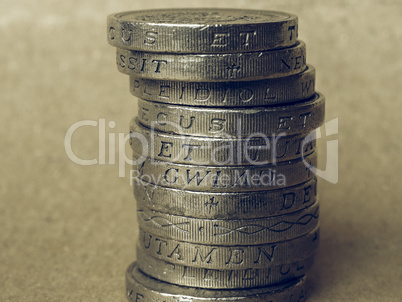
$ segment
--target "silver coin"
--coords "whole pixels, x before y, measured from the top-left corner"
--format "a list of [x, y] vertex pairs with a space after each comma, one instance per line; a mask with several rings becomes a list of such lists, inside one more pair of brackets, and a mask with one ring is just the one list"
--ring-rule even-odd
[[230, 166], [201, 166], [180, 164], [158, 161], [148, 158], [141, 158], [133, 165], [133, 169], [130, 173], [131, 179], [139, 179], [149, 183], [170, 188], [182, 189], [194, 191], [221, 192], [237, 192], [281, 189], [297, 185], [313, 179], [315, 175], [311, 171], [311, 167], [315, 167], [317, 162], [317, 154], [314, 152], [309, 155], [302, 158], [289, 161], [266, 165]]
[[185, 81], [195, 82], [222, 81], [248, 81], [289, 76], [302, 72], [307, 68], [306, 63], [306, 47], [303, 41], [298, 41], [296, 45], [292, 47], [266, 51], [222, 54], [169, 54], [159, 53], [139, 52], [118, 48], [116, 52], [116, 62], [118, 70], [123, 73], [143, 78], [150, 79]]
[[274, 267], [264, 268], [236, 270], [222, 270], [197, 268], [190, 266], [184, 266], [168, 262], [154, 258], [144, 253], [139, 253], [137, 256], [137, 262], [139, 269], [148, 275], [159, 280], [178, 285], [201, 288], [220, 289], [236, 289], [253, 288], [261, 286], [275, 285], [280, 283], [289, 281], [302, 276], [312, 267], [314, 260], [313, 255], [305, 259], [278, 265]]
[[134, 76], [130, 76], [130, 90], [133, 95], [146, 100], [172, 104], [196, 106], [221, 107], [243, 107], [280, 105], [288, 103], [292, 103], [310, 98], [315, 94], [315, 70], [313, 66], [308, 65], [307, 69], [300, 73], [286, 77], [255, 81], [239, 82], [190, 82], [146, 79]]
[[118, 13], [110, 15], [107, 20], [108, 36], [108, 42], [112, 45], [117, 47], [141, 51], [154, 52], [204, 53], [254, 51], [292, 46], [297, 41], [298, 33], [297, 16], [287, 13], [275, 11], [206, 8], [204, 8], [190, 9], [168, 9], [133, 11]]
[[179, 135], [167, 133], [163, 133], [147, 128], [143, 126], [133, 119], [130, 126], [130, 144], [133, 150], [134, 158], [147, 157], [161, 161], [165, 161], [184, 164], [201, 165], [227, 166], [236, 165], [258, 165], [267, 164], [292, 160], [308, 155], [315, 151], [316, 144], [315, 133], [287, 136], [268, 137], [234, 138], [213, 138]]
[[305, 281], [305, 277], [297, 278], [287, 282], [276, 285], [251, 289], [219, 290], [215, 290], [200, 288], [194, 288], [179, 286], [159, 281], [148, 276], [139, 270], [137, 264], [133, 263], [128, 268], [126, 272], [126, 288], [129, 301], [136, 302], [146, 301], [169, 302], [214, 302], [218, 301], [225, 302], [258, 302], [262, 301], [279, 302], [304, 302], [306, 298]]
[[298, 238], [285, 241], [268, 244], [231, 246], [213, 245], [197, 244], [169, 239], [144, 231], [140, 228], [139, 240], [137, 247], [137, 254], [143, 253], [161, 260], [176, 264], [200, 268], [215, 269], [221, 270], [234, 269], [264, 268], [277, 266], [284, 263], [294, 262], [298, 260], [306, 259], [314, 253], [318, 247], [319, 243], [319, 226], [311, 232]]
[[314, 97], [304, 102], [288, 105], [269, 107], [239, 108], [222, 109], [212, 108], [205, 108], [164, 104], [138, 99], [138, 119], [141, 124], [151, 129], [163, 132], [195, 136], [237, 138], [244, 138], [288, 136], [305, 133], [306, 134], [310, 133], [323, 124], [325, 116], [325, 99], [322, 95], [317, 93]]
[[308, 207], [315, 203], [317, 199], [317, 179], [314, 178], [309, 181], [293, 187], [287, 187], [282, 189], [265, 191], [237, 192], [228, 193], [224, 192], [199, 192], [167, 188], [144, 182], [138, 179], [133, 182], [134, 194], [137, 201], [137, 205], [142, 208], [147, 208], [156, 211], [180, 216], [184, 216], [196, 218], [217, 219], [225, 219], [229, 217], [232, 219], [240, 219], [259, 218], [280, 215], [298, 211]]
[[208, 244], [229, 246], [253, 244], [264, 244], [289, 240], [302, 236], [314, 230], [318, 225], [319, 207], [317, 203], [305, 209], [296, 212], [278, 216], [274, 216], [262, 218], [236, 220], [229, 217], [226, 220], [193, 218], [168, 214], [140, 208], [137, 212], [138, 224], [145, 231], [164, 238], [200, 244]]

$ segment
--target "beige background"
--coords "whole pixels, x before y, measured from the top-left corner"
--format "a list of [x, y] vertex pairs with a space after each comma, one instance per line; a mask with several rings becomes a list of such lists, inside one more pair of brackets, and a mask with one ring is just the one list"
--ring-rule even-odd
[[[0, 301], [125, 301], [124, 270], [135, 257], [134, 242], [136, 235], [135, 206], [128, 177], [119, 179], [117, 165], [80, 166], [70, 161], [64, 151], [64, 136], [69, 126], [80, 120], [97, 120], [101, 118], [118, 123], [115, 129], [109, 129], [107, 133], [127, 132], [129, 119], [136, 114], [136, 105], [128, 90], [128, 78], [115, 69], [114, 49], [106, 44], [106, 16], [113, 12], [142, 8], [211, 6], [285, 10], [299, 15], [299, 37], [307, 43], [308, 61], [317, 68], [317, 88], [327, 96], [327, 120], [339, 117], [339, 183], [334, 185], [324, 181], [320, 182], [322, 242], [315, 266], [309, 277], [312, 288], [309, 301], [401, 301], [402, 293], [402, 188], [401, 184], [402, 120], [401, 108], [402, 64], [402, 1], [329, 1], [205, 0], [196, 2], [180, 1], [73, 1], [29, 0], [9, 1], [0, 0], [1, 73], [0, 78], [1, 155], [0, 160]], [[84, 159], [97, 157], [98, 137], [96, 128], [87, 127], [76, 132], [73, 143], [75, 153]], [[324, 143], [321, 154], [326, 152]]]

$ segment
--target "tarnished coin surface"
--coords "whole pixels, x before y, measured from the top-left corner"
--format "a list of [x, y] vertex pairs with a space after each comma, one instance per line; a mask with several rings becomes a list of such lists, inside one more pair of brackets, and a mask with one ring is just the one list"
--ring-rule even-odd
[[205, 8], [189, 8], [187, 9], [163, 9], [130, 11], [109, 15], [107, 21], [108, 41], [112, 46], [140, 51], [153, 52], [200, 53], [214, 53], [248, 51], [255, 51], [292, 46], [297, 41], [298, 33], [298, 24], [297, 16], [288, 13], [276, 11]]
[[229, 218], [224, 220], [192, 218], [162, 213], [146, 209], [138, 209], [137, 214], [139, 226], [145, 231], [166, 238], [200, 244], [208, 244], [230, 246], [236, 245], [259, 244], [263, 244], [289, 240], [299, 237], [313, 231], [318, 226], [319, 210], [318, 202], [310, 207], [296, 212], [278, 216], [274, 216], [263, 218], [233, 220]]
[[314, 97], [302, 102], [291, 105], [287, 105], [268, 107], [238, 108], [223, 109], [221, 108], [205, 108], [163, 104], [139, 99], [138, 104], [138, 120], [144, 126], [158, 131], [179, 134], [208, 137], [245, 138], [281, 136], [289, 136], [299, 134], [308, 134], [323, 124], [325, 116], [325, 100], [323, 96], [317, 93]]
[[308, 68], [302, 72], [288, 77], [255, 81], [239, 82], [192, 82], [146, 79], [135, 76], [130, 76], [130, 92], [135, 96], [146, 100], [172, 104], [196, 106], [221, 107], [240, 107], [263, 106], [269, 106], [292, 103], [307, 99], [313, 96], [315, 92], [315, 70], [312, 65], [308, 65]]
[[143, 126], [133, 119], [130, 125], [130, 144], [133, 150], [134, 158], [147, 157], [161, 161], [165, 161], [184, 164], [201, 165], [227, 166], [238, 165], [258, 165], [274, 163], [297, 159], [301, 157], [306, 156], [315, 151], [316, 144], [315, 135], [315, 131], [307, 134], [288, 136], [266, 137], [262, 137], [258, 135], [247, 138], [219, 138], [179, 135], [167, 133], [162, 133]]
[[263, 286], [273, 285], [289, 281], [301, 277], [312, 267], [314, 260], [314, 254], [305, 259], [278, 265], [273, 267], [252, 269], [252, 268], [240, 270], [222, 270], [197, 268], [190, 266], [184, 266], [164, 261], [150, 256], [144, 253], [137, 254], [137, 263], [140, 270], [151, 277], [170, 283], [178, 285], [201, 288], [220, 289], [235, 289], [253, 288]]
[[214, 245], [196, 244], [183, 241], [179, 241], [158, 236], [140, 229], [139, 240], [137, 247], [137, 254], [144, 253], [153, 257], [175, 264], [202, 268], [223, 270], [232, 269], [266, 268], [277, 266], [281, 264], [305, 259], [312, 255], [316, 250], [319, 244], [319, 229], [318, 227], [311, 232], [298, 238], [286, 241], [271, 243], [272, 244], [249, 245], [230, 246]]
[[314, 177], [309, 181], [293, 187], [286, 187], [277, 190], [242, 192], [235, 192], [227, 193], [223, 191], [219, 192], [200, 192], [162, 187], [136, 179], [133, 183], [134, 194], [138, 206], [142, 208], [147, 208], [159, 212], [182, 216], [197, 218], [216, 219], [238, 219], [259, 218], [280, 215], [298, 211], [310, 206], [316, 202], [317, 198], [317, 179]]
[[231, 192], [260, 191], [280, 189], [301, 184], [314, 178], [314, 173], [310, 170], [317, 165], [317, 154], [314, 152], [309, 155], [299, 159], [274, 164], [260, 165], [236, 166], [203, 166], [180, 164], [159, 161], [149, 158], [139, 159], [133, 166], [133, 170], [129, 173], [132, 179], [139, 179], [146, 182], [166, 187], [187, 190], [209, 192]]
[[118, 70], [123, 73], [138, 77], [149, 79], [197, 82], [220, 81], [248, 81], [272, 78], [278, 78], [293, 75], [302, 72], [307, 68], [306, 63], [306, 46], [304, 42], [298, 41], [296, 45], [292, 47], [266, 51], [219, 54], [171, 54], [140, 52], [118, 48], [116, 52], [116, 62]]
[[218, 290], [195, 288], [179, 286], [156, 280], [148, 276], [139, 270], [135, 262], [128, 267], [126, 274], [126, 287], [128, 300], [134, 302], [146, 301], [169, 302], [187, 301], [188, 302], [217, 302], [215, 301], [229, 302], [304, 302], [306, 298], [305, 281], [305, 277], [297, 278], [290, 281], [279, 284], [266, 287], [261, 287], [252, 289]]

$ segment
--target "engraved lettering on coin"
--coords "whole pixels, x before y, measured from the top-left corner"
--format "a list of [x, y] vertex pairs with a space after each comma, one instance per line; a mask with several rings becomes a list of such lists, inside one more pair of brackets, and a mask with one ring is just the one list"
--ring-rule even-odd
[[[125, 64], [117, 64], [118, 70], [123, 73], [148, 79], [182, 81], [199, 82], [222, 81], [236, 81], [245, 80], [249, 81], [260, 80], [271, 78], [280, 78], [297, 74], [304, 71], [307, 67], [305, 58], [306, 48], [304, 42], [298, 41], [294, 46], [286, 48], [256, 52], [195, 54], [161, 53], [156, 53], [128, 50], [122, 47], [116, 49], [116, 57], [125, 58]], [[136, 68], [128, 67], [128, 62], [134, 62], [139, 65]], [[123, 39], [127, 42], [127, 36]]]
[[221, 269], [231, 269], [260, 268], [276, 266], [282, 263], [286, 263], [300, 259], [304, 259], [313, 254], [317, 248], [319, 243], [319, 228], [317, 228], [305, 235], [287, 241], [283, 241], [269, 244], [232, 246], [196, 244], [183, 241], [178, 241], [161, 237], [140, 229], [139, 242], [137, 246], [138, 253], [146, 253], [153, 257], [176, 264], [184, 265], [202, 268]]
[[312, 266], [314, 260], [314, 256], [310, 256], [305, 259], [294, 261], [276, 266], [263, 268], [229, 269], [223, 270], [204, 268], [198, 268], [190, 266], [175, 264], [154, 258], [143, 252], [141, 252], [137, 255], [139, 268], [145, 273], [154, 278], [171, 283], [183, 286], [190, 286], [195, 287], [223, 289], [237, 288], [237, 289], [272, 285], [288, 281], [301, 276]]
[[[297, 16], [285, 12], [236, 9], [206, 9], [202, 8], [196, 9], [168, 9], [135, 11], [112, 14], [108, 17], [107, 28], [114, 27], [117, 33], [108, 39], [110, 44], [119, 48], [141, 51], [179, 53], [234, 53], [244, 51], [248, 52], [283, 48], [292, 46], [297, 43], [298, 29], [298, 21]], [[128, 36], [129, 32], [124, 31], [129, 30], [133, 35]]]
[[297, 278], [287, 282], [276, 285], [248, 289], [222, 290], [188, 287], [183, 287], [164, 282], [159, 281], [146, 275], [139, 270], [137, 264], [133, 263], [127, 268], [126, 275], [127, 296], [130, 302], [144, 302], [148, 301], [167, 302], [213, 302], [218, 300], [224, 302], [242, 302], [271, 301], [304, 302], [304, 297], [305, 277]]

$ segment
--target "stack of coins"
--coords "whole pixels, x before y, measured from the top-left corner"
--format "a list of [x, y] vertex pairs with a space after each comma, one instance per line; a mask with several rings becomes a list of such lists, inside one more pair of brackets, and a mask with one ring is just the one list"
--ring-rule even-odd
[[137, 202], [140, 237], [137, 243], [137, 261], [130, 265], [126, 273], [127, 295], [130, 301], [207, 301], [211, 300], [238, 301], [305, 301], [305, 274], [312, 265], [319, 240], [317, 181], [310, 168], [317, 162], [314, 130], [324, 122], [325, 98], [315, 91], [315, 69], [306, 63], [306, 46], [298, 38], [298, 21], [295, 15], [281, 12], [227, 9], [167, 9], [124, 12], [108, 16], [108, 42], [117, 48], [116, 58], [118, 70], [130, 76], [130, 92], [139, 99], [139, 114], [131, 123], [131, 142], [136, 178], [133, 191]]

